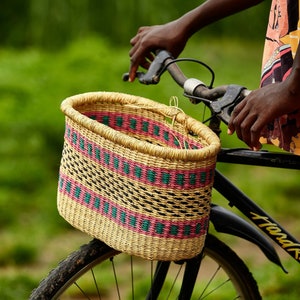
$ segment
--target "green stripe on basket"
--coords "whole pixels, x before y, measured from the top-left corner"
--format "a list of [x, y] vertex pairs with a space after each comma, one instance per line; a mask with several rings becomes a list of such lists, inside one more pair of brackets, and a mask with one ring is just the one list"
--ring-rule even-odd
[[81, 188], [77, 186], [75, 189], [74, 194], [74, 195], [78, 200], [80, 198], [81, 190]]
[[69, 194], [71, 191], [71, 182], [68, 181], [66, 184], [66, 190]]
[[126, 212], [124, 212], [122, 211], [120, 215], [120, 220], [124, 225], [126, 222]]
[[91, 194], [90, 194], [86, 192], [84, 198], [85, 203], [89, 204], [91, 199]]
[[162, 178], [161, 179], [163, 184], [169, 184], [170, 182], [171, 177], [169, 173], [164, 173], [166, 172], [162, 173]]
[[129, 221], [129, 223], [131, 227], [136, 228], [137, 220], [138, 219], [134, 216], [130, 216]]
[[180, 237], [184, 238], [188, 238], [192, 236], [197, 236], [207, 229], [208, 223], [208, 217], [204, 220], [191, 221], [183, 220], [178, 223], [171, 220], [163, 220], [156, 218], [152, 218], [130, 210], [130, 208], [122, 207], [115, 203], [111, 203], [109, 199], [101, 198], [92, 191], [89, 190], [75, 182], [71, 179], [62, 177], [60, 175], [59, 186], [62, 192], [65, 193], [77, 202], [85, 206], [98, 211], [99, 217], [104, 216], [108, 218], [114, 222], [138, 232], [146, 234], [153, 234], [157, 236], [168, 236], [172, 238], [176, 238]]
[[85, 149], [85, 142], [83, 138], [80, 138], [80, 149], [84, 151]]
[[94, 206], [96, 209], [99, 209], [101, 202], [100, 198], [99, 197], [95, 197]]
[[201, 172], [200, 175], [200, 179], [201, 183], [205, 183], [206, 182], [207, 172]]
[[129, 163], [125, 162], [123, 162], [123, 172], [128, 175], [130, 172], [130, 167]]
[[91, 157], [93, 154], [93, 145], [89, 143], [88, 146], [88, 153]]
[[118, 211], [116, 207], [114, 206], [113, 205], [111, 213], [112, 217], [112, 218], [116, 219], [117, 217], [117, 213]]
[[[138, 161], [130, 160], [111, 151], [100, 146], [79, 134], [71, 131], [69, 140], [72, 146], [77, 152], [82, 153], [87, 157], [93, 159], [98, 164], [103, 165], [116, 174], [119, 174], [126, 177], [130, 177], [132, 180], [136, 180], [142, 183], [154, 185], [159, 187], [169, 185], [180, 187], [194, 188], [204, 186], [211, 183], [213, 176], [214, 165], [212, 163], [210, 166], [192, 170], [182, 170], [158, 168], [146, 165]], [[173, 137], [168, 135], [168, 131], [161, 131], [166, 133], [166, 138], [172, 138], [173, 143]], [[149, 124], [149, 131], [152, 130], [152, 124], [150, 129], [150, 122]]]
[[130, 118], [130, 125], [129, 125], [131, 129], [132, 129], [136, 130], [137, 120], [132, 118], [131, 120]]
[[103, 208], [103, 212], [106, 214], [110, 213], [109, 212], [109, 203], [108, 202], [104, 202]]
[[179, 185], [183, 186], [185, 181], [185, 178], [184, 174], [176, 174], [176, 183]]
[[77, 144], [77, 140], [78, 138], [77, 133], [73, 132], [72, 139], [73, 144], [77, 145], [75, 144]]
[[110, 163], [110, 154], [108, 153], [104, 153], [104, 158], [105, 164], [109, 165]]
[[189, 225], [185, 225], [184, 228], [184, 234], [185, 236], [189, 236], [191, 233], [191, 226]]
[[140, 178], [142, 177], [142, 168], [138, 166], [135, 166], [134, 169], [134, 173], [135, 177]]
[[99, 148], [95, 148], [95, 156], [97, 160], [100, 160], [101, 158], [100, 153], [100, 149]]
[[164, 132], [164, 139], [167, 141], [169, 141], [169, 132], [165, 131]]
[[110, 117], [108, 116], [103, 116], [102, 121], [102, 123], [108, 126], [109, 125]]
[[164, 232], [165, 225], [161, 223], [157, 222], [159, 223], [156, 223], [155, 228], [155, 232], [158, 234], [163, 234]]
[[201, 224], [198, 223], [196, 226], [195, 233], [198, 234], [201, 232]]
[[195, 185], [196, 183], [196, 174], [195, 173], [191, 173], [189, 176], [189, 182], [191, 185]]
[[173, 141], [175, 146], [177, 147], [181, 146], [180, 145], [178, 138], [174, 137], [174, 141]]
[[147, 132], [148, 132], [149, 128], [149, 122], [143, 121], [142, 124], [142, 131]]
[[141, 229], [144, 231], [148, 232], [150, 227], [150, 221], [148, 220], [143, 220], [141, 225]]
[[123, 123], [123, 117], [117, 116], [116, 119], [116, 124], [118, 127], [122, 127]]
[[114, 157], [113, 161], [114, 165], [114, 168], [118, 170], [119, 168], [119, 159], [115, 157]]
[[[96, 119], [101, 123], [110, 127], [118, 130], [123, 129], [127, 132], [131, 130], [134, 131], [143, 132], [152, 136], [153, 137], [159, 137], [161, 136], [163, 141], [172, 146], [174, 145], [177, 148], [193, 149], [197, 149], [201, 148], [201, 144], [178, 132], [177, 133], [170, 129], [167, 124], [162, 124], [159, 120], [154, 120], [140, 116], [131, 115], [126, 114], [124, 118], [121, 112], [103, 112], [99, 115], [95, 115], [91, 112], [87, 112], [86, 115], [92, 119]], [[162, 130], [162, 135], [159, 134]], [[195, 145], [195, 143], [200, 145]], [[176, 136], [173, 135], [176, 134]]]
[[160, 136], [160, 127], [156, 125], [154, 125], [153, 128], [153, 134], [156, 136]]
[[176, 236], [178, 235], [178, 226], [176, 225], [171, 225], [170, 230], [170, 234]]
[[147, 173], [147, 178], [149, 182], [154, 183], [156, 179], [156, 175], [157, 175], [155, 171], [151, 170], [148, 170]]

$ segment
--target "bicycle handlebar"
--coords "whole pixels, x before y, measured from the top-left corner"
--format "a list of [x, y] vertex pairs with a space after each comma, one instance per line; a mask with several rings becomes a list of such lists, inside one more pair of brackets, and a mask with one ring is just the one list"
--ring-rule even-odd
[[[203, 101], [210, 109], [213, 115], [216, 116], [225, 123], [228, 124], [232, 110], [233, 110], [234, 106], [247, 96], [251, 91], [240, 85], [224, 85], [212, 88], [203, 83], [202, 81], [195, 78], [187, 78], [179, 67], [176, 60], [166, 51], [162, 49], [156, 56], [146, 73], [141, 72], [137, 72], [136, 76], [141, 84], [157, 84], [159, 81], [162, 74], [167, 70], [176, 83], [183, 88], [185, 96], [189, 98], [192, 103], [196, 104]], [[123, 80], [128, 81], [128, 73], [123, 75]]]

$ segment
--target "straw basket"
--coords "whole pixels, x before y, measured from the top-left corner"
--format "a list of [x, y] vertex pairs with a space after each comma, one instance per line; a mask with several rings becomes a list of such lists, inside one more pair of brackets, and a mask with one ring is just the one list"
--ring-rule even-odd
[[207, 232], [210, 209], [210, 200], [216, 157], [220, 145], [218, 137], [206, 126], [188, 116], [175, 107], [166, 106], [144, 98], [120, 93], [94, 92], [70, 97], [63, 101], [61, 107], [66, 117], [66, 126], [60, 170], [58, 193], [58, 208], [61, 215], [73, 226], [86, 233], [103, 241], [115, 249], [148, 259], [167, 260], [178, 260], [192, 257], [201, 252]]

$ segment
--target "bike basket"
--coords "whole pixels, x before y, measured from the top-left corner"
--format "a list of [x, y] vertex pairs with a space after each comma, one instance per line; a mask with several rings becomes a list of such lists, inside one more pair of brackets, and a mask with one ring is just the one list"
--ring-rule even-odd
[[211, 194], [216, 158], [220, 145], [218, 137], [206, 126], [186, 115], [178, 108], [164, 105], [144, 98], [120, 93], [96, 92], [73, 96], [64, 100], [61, 107], [66, 116], [66, 124], [58, 190], [58, 209], [61, 215], [73, 226], [86, 233], [103, 241], [114, 249], [148, 259], [167, 260], [178, 260], [192, 257], [201, 252], [208, 228]]

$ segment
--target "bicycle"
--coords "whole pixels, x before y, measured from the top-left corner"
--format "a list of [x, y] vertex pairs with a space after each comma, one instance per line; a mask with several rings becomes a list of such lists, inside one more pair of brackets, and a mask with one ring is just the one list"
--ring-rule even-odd
[[[204, 250], [192, 259], [172, 262], [166, 261], [144, 261], [136, 257], [129, 257], [125, 254], [111, 248], [104, 243], [96, 239], [92, 240], [89, 244], [84, 245], [59, 264], [40, 284], [32, 293], [30, 299], [98, 299], [239, 299], [254, 300], [261, 299], [259, 289], [255, 280], [246, 265], [229, 246], [213, 235], [209, 233], [206, 239]], [[230, 207], [235, 207], [253, 223], [248, 222], [226, 208], [215, 204], [211, 205], [210, 222], [218, 233], [224, 233], [244, 239], [259, 247], [266, 257], [285, 271], [278, 255], [269, 238], [296, 260], [300, 262], [300, 242], [294, 237], [216, 169], [214, 180], [214, 187], [228, 202]], [[202, 102], [210, 109], [211, 115], [206, 121], [214, 132], [219, 134], [221, 121], [227, 124], [234, 105], [243, 99], [250, 91], [241, 86], [233, 85], [213, 87], [214, 73], [208, 66], [199, 61], [188, 59], [175, 59], [166, 51], [159, 52], [147, 73], [137, 73], [139, 81], [144, 84], [157, 84], [162, 74], [167, 70], [178, 85], [184, 88], [184, 95], [195, 104]], [[252, 165], [300, 170], [300, 157], [289, 154], [260, 151], [255, 152], [245, 149], [238, 148], [234, 149], [221, 149], [216, 161], [232, 164]], [[206, 85], [198, 79], [186, 78], [178, 66], [178, 61], [195, 61], [203, 65], [211, 71], [212, 77], [210, 85]]]

